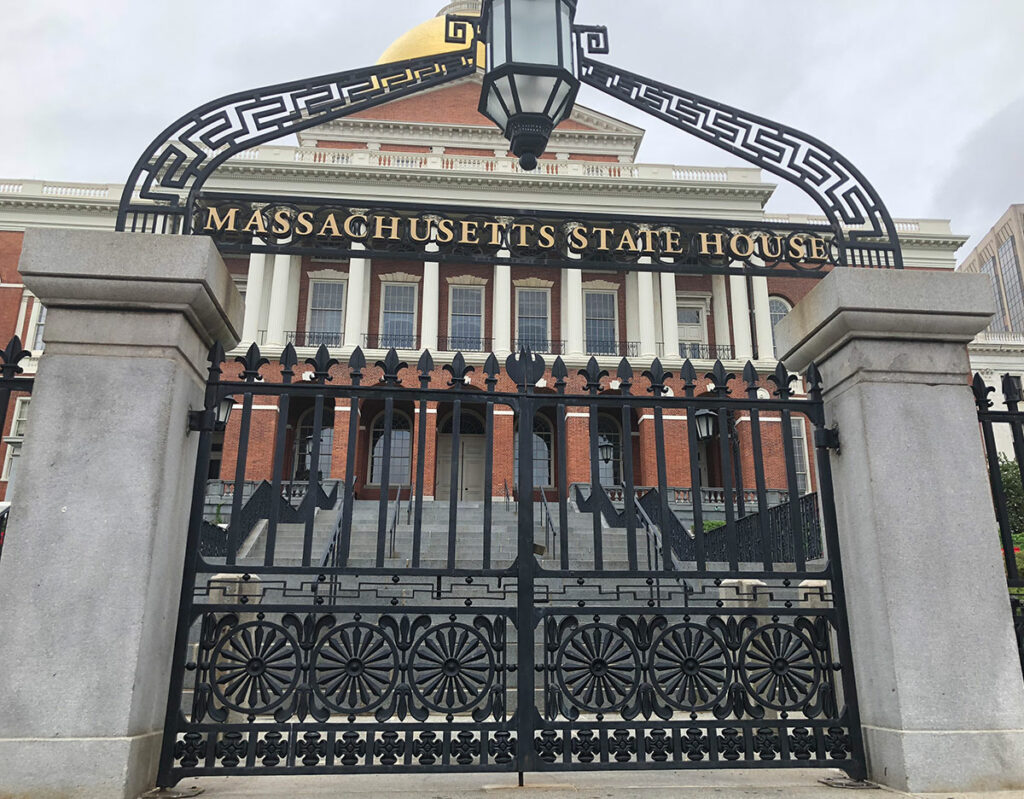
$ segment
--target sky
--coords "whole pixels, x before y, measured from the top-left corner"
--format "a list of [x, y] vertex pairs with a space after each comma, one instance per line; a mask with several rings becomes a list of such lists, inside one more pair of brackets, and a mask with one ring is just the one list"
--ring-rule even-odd
[[[982, 237], [1011, 203], [1024, 200], [1024, 0], [579, 0], [578, 23], [608, 25], [612, 53], [601, 57], [615, 65], [785, 123], [823, 139], [848, 157], [877, 188], [893, 216], [951, 218], [954, 233]], [[0, 30], [0, 178], [119, 183], [125, 180], [139, 154], [164, 126], [197, 105], [237, 90], [370, 65], [397, 36], [436, 13], [446, 0], [331, 0], [319, 3], [219, 0], [36, 0], [5, 5]], [[584, 86], [578, 102], [648, 130], [640, 161], [687, 165], [744, 165], [737, 159]], [[783, 186], [768, 206], [774, 213], [818, 211], [797, 188]]]

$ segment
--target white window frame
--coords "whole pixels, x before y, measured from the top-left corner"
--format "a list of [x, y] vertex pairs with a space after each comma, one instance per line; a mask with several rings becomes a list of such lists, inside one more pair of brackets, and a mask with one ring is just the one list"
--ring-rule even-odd
[[27, 410], [31, 401], [31, 396], [16, 398], [11, 423], [11, 435], [3, 438], [7, 446], [0, 480], [9, 481], [13, 460], [20, 456], [20, 449], [24, 441], [26, 431], [22, 430], [20, 436], [14, 433], [19, 420], [24, 417], [23, 421], [27, 427]]
[[[37, 356], [43, 351], [44, 347], [34, 348], [40, 327], [39, 319], [43, 312], [44, 307], [40, 300], [33, 295], [33, 305], [30, 317], [25, 340], [28, 346], [25, 348], [30, 350], [33, 354]], [[42, 325], [45, 327], [45, 317]]]
[[[397, 488], [410, 488], [416, 463], [415, 451], [417, 442], [416, 438], [417, 432], [415, 414], [411, 414], [401, 409], [394, 409], [392, 419], [400, 416], [405, 418], [409, 423], [410, 446], [409, 465], [409, 482], [399, 484], [394, 482], [393, 476], [389, 474], [389, 490]], [[374, 415], [368, 428], [368, 455], [365, 487], [379, 488], [381, 484], [374, 474], [374, 446], [373, 433], [378, 421], [385, 416], [387, 412], [383, 410]], [[396, 431], [392, 427], [392, 435]]]
[[305, 319], [305, 330], [306, 340], [309, 341], [310, 334], [317, 333], [330, 333], [334, 331], [315, 331], [311, 329], [311, 322], [313, 291], [313, 283], [339, 283], [343, 285], [343, 291], [341, 313], [341, 324], [340, 329], [337, 333], [339, 337], [339, 342], [343, 343], [344, 339], [345, 325], [347, 313], [348, 293], [347, 279], [339, 279], [331, 277], [318, 277], [312, 275], [308, 276], [307, 294], [307, 305]]
[[477, 285], [450, 283], [449, 288], [448, 307], [447, 338], [448, 348], [451, 349], [453, 339], [457, 337], [453, 333], [453, 327], [452, 323], [453, 315], [453, 298], [454, 290], [458, 289], [463, 290], [476, 290], [480, 292], [480, 329], [479, 346], [481, 351], [483, 350], [486, 330], [486, 287], [483, 285]]
[[709, 346], [708, 318], [710, 314], [711, 300], [711, 295], [704, 293], [677, 293], [676, 298], [676, 345], [676, 352], [671, 354], [681, 356], [681, 347], [684, 342], [679, 332], [678, 315], [678, 310], [682, 308], [699, 310], [701, 315], [700, 325], [702, 333], [702, 340], [695, 342], [688, 339], [686, 343], [695, 343], [705, 347]]
[[584, 328], [583, 332], [584, 340], [584, 347], [589, 351], [590, 345], [586, 338], [587, 312], [587, 294], [600, 294], [611, 295], [613, 298], [613, 314], [614, 326], [612, 346], [614, 351], [611, 353], [602, 353], [602, 355], [616, 355], [618, 351], [621, 335], [619, 313], [619, 293], [617, 289], [613, 290], [609, 289], [589, 289], [584, 286], [583, 293], [583, 316]]
[[387, 335], [384, 330], [383, 320], [385, 311], [385, 296], [388, 286], [413, 287], [414, 291], [413, 306], [413, 329], [412, 336], [414, 344], [412, 348], [416, 349], [415, 344], [419, 337], [420, 328], [419, 324], [419, 282], [405, 281], [392, 281], [381, 281], [378, 321], [378, 343]]
[[[804, 492], [801, 496], [811, 492], [812, 487], [811, 474], [811, 463], [809, 457], [807, 428], [808, 424], [807, 418], [800, 414], [793, 414], [791, 417], [791, 432], [798, 422], [801, 427], [801, 435], [799, 441], [794, 440], [794, 449], [799, 446], [802, 450], [803, 460], [805, 471], [802, 473], [804, 477]], [[801, 472], [796, 470], [798, 485], [790, 488], [799, 492], [799, 479]], [[794, 461], [795, 469], [799, 464]], [[794, 451], [794, 460], [796, 460], [796, 451]]]
[[772, 334], [773, 353], [777, 358], [777, 349], [775, 339], [775, 323], [771, 322], [771, 304], [773, 300], [784, 303], [787, 307], [787, 314], [793, 310], [793, 304], [786, 298], [780, 295], [769, 295], [769, 320], [771, 324]]
[[547, 326], [545, 339], [550, 346], [549, 349], [554, 349], [552, 336], [553, 330], [551, 310], [551, 297], [552, 293], [550, 287], [521, 286], [517, 286], [516, 289], [514, 313], [515, 317], [514, 323], [515, 341], [522, 341], [519, 324], [520, 320], [520, 304], [519, 300], [521, 292], [544, 292], [546, 296]]

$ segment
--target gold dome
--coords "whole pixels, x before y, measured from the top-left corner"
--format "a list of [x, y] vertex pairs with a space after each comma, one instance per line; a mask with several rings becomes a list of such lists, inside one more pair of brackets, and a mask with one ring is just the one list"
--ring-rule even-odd
[[[387, 48], [378, 61], [380, 64], [453, 52], [465, 49], [465, 45], [446, 42], [445, 29], [446, 17], [440, 16], [426, 21], [404, 34]], [[477, 45], [477, 65], [482, 68], [485, 63], [485, 48], [482, 42]]]

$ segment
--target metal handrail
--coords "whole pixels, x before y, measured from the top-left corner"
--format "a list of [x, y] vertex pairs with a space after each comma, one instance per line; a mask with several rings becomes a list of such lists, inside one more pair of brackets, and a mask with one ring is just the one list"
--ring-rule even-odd
[[545, 551], [549, 557], [554, 557], [553, 542], [557, 539], [556, 530], [551, 512], [550, 505], [546, 497], [546, 492], [542, 489], [540, 490], [544, 514], [545, 540]]
[[389, 528], [390, 544], [390, 556], [396, 558], [397, 554], [395, 546], [397, 528], [401, 510], [401, 486], [396, 486], [396, 497], [393, 507], [394, 509]]
[[515, 505], [515, 512], [518, 513], [518, 502], [515, 500], [510, 492], [507, 479], [504, 480], [504, 487], [505, 509], [507, 513], [513, 504]]
[[[320, 563], [321, 568], [332, 567], [337, 567], [336, 556], [337, 546], [344, 520], [345, 500], [349, 483], [350, 482], [346, 481], [345, 491], [341, 492], [341, 499], [338, 516], [334, 530], [329, 540]], [[355, 480], [354, 475], [351, 479], [350, 484], [354, 486]]]

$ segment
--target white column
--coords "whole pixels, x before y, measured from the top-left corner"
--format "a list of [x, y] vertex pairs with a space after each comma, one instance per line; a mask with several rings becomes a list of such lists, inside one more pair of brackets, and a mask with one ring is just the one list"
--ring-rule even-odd
[[677, 294], [675, 273], [661, 272], [660, 277], [662, 332], [665, 358], [679, 358], [679, 341], [677, 307]]
[[[512, 327], [512, 315], [513, 299], [510, 266], [503, 264], [495, 264], [494, 269], [493, 303], [492, 322], [492, 351], [498, 354], [511, 353]], [[498, 252], [499, 257], [508, 257], [509, 253], [506, 249]]]
[[970, 369], [966, 345], [989, 324], [994, 304], [990, 280], [979, 274], [837, 268], [823, 279], [777, 327], [778, 346], [789, 369], [803, 372], [812, 360], [820, 366], [826, 422], [839, 428], [841, 452], [828, 455], [832, 471], [838, 536], [869, 779], [903, 792], [947, 796], [969, 792], [1006, 791], [1006, 795], [1024, 796], [1024, 688], [975, 406], [967, 380]]
[[753, 356], [746, 277], [742, 275], [730, 275], [729, 280], [731, 300], [734, 354], [737, 359], [749, 361]]
[[287, 306], [285, 316], [285, 331], [296, 331], [298, 323], [298, 304], [300, 291], [302, 264], [302, 258], [298, 256], [290, 256], [289, 283]]
[[[25, 441], [12, 491], [11, 524], [0, 564], [0, 697], [0, 793], [5, 796], [133, 799], [154, 786], [168, 691], [198, 438], [187, 430], [188, 410], [203, 407], [207, 351], [216, 339], [228, 350], [239, 340], [244, 305], [215, 246], [208, 238], [32, 228], [26, 232], [19, 267], [26, 286], [48, 306], [46, 349], [40, 359], [32, 402], [32, 434]], [[83, 472], [82, 453], [88, 453], [88, 475]]]
[[[658, 356], [656, 333], [653, 273], [646, 271], [640, 271], [637, 275], [639, 324], [640, 358], [651, 359]], [[646, 257], [640, 259], [641, 266], [650, 263], [650, 259]]]
[[262, 253], [251, 253], [246, 285], [245, 306], [245, 313], [242, 334], [242, 343], [258, 342], [259, 324], [262, 305], [266, 255]]
[[[730, 333], [726, 277], [720, 275], [713, 275], [712, 280], [712, 310], [714, 318], [714, 326], [716, 346], [721, 347], [727, 347], [731, 345], [732, 338]], [[727, 353], [720, 351], [720, 356]]]
[[562, 337], [566, 342], [566, 355], [581, 357], [585, 354], [583, 293], [582, 288], [582, 271], [578, 269], [566, 269], [562, 290], [566, 300], [565, 305], [566, 313], [562, 320]]
[[283, 254], [276, 254], [273, 261], [273, 279], [270, 299], [266, 344], [272, 346], [283, 346], [285, 342], [284, 332], [287, 324], [288, 304], [291, 285], [291, 259], [289, 255]]
[[[422, 308], [420, 323], [420, 349], [428, 349], [435, 352], [438, 348], [439, 308], [439, 263], [427, 261], [424, 265]], [[427, 252], [436, 252], [437, 244], [431, 244], [427, 246]]]
[[758, 344], [758, 359], [764, 361], [771, 361], [775, 359], [772, 328], [770, 312], [768, 286], [766, 277], [752, 277], [756, 336]]
[[[344, 340], [345, 347], [353, 348], [364, 345], [363, 335], [365, 331], [364, 314], [364, 289], [368, 281], [369, 264], [366, 258], [351, 258], [349, 264], [349, 280], [347, 288]], [[355, 250], [364, 249], [363, 245], [354, 242], [352, 246]]]

